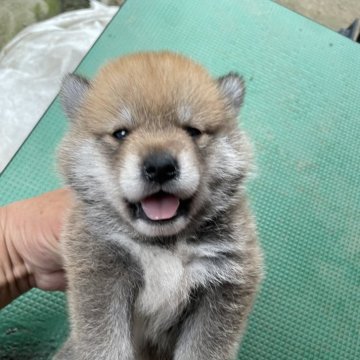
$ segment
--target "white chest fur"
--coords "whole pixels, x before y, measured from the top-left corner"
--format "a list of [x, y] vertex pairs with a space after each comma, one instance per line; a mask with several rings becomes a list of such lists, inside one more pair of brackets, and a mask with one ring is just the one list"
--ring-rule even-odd
[[129, 239], [122, 238], [121, 242], [135, 259], [142, 267], [144, 278], [144, 285], [141, 289], [136, 304], [136, 310], [141, 314], [147, 316], [161, 315], [163, 321], [172, 316], [177, 311], [180, 306], [186, 302], [191, 286], [191, 276], [189, 276], [190, 266], [186, 265], [190, 263], [187, 255], [178, 250], [170, 250], [151, 245], [141, 245]]
[[175, 248], [171, 250], [152, 245], [140, 244], [126, 237], [122, 237], [117, 239], [141, 265], [144, 276], [144, 285], [140, 291], [136, 303], [136, 311], [141, 315], [152, 318], [155, 322], [154, 326], [166, 323], [186, 304], [191, 289], [199, 285], [205, 286], [212, 282], [225, 281], [229, 280], [241, 282], [241, 267], [231, 261], [211, 261], [219, 258], [219, 254], [226, 252], [236, 251], [237, 246], [233, 244], [206, 244], [190, 245], [180, 241]]
[[140, 290], [135, 304], [134, 313], [133, 341], [135, 347], [140, 349], [146, 339], [159, 340], [157, 336], [171, 326], [186, 306], [189, 299], [190, 291], [198, 286], [206, 287], [212, 284], [227, 281], [243, 283], [242, 266], [234, 262], [231, 257], [224, 256], [225, 253], [242, 252], [241, 243], [221, 242], [221, 240], [209, 243], [205, 242], [200, 242], [196, 244], [189, 244], [185, 239], [178, 241], [176, 246], [170, 250], [153, 245], [141, 244], [123, 235], [118, 235], [112, 239], [126, 249], [142, 268], [144, 284]]
[[147, 248], [142, 251], [140, 255], [141, 263], [144, 270], [144, 279], [145, 285], [139, 295], [137, 303], [140, 311], [145, 314], [153, 314], [162, 309], [169, 313], [174, 312], [179, 304], [185, 301], [189, 288], [188, 280], [186, 270], [181, 258], [167, 250], [155, 248]]

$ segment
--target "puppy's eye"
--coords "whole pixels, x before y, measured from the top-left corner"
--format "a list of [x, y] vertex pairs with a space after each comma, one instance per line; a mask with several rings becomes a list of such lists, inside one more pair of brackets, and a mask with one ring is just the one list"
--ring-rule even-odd
[[190, 127], [186, 127], [185, 130], [192, 138], [196, 138], [200, 136], [201, 135], [201, 131], [196, 128]]
[[113, 137], [114, 137], [119, 140], [123, 140], [129, 133], [129, 131], [125, 129], [122, 129], [118, 130], [113, 133]]

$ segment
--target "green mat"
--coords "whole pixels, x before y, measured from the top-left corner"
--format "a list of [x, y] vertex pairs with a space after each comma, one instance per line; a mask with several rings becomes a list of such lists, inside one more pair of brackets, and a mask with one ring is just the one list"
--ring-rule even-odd
[[[249, 185], [249, 191], [258, 221], [259, 231], [266, 260], [266, 276], [239, 355], [242, 360], [360, 359], [360, 313], [358, 309], [360, 298], [360, 144], [360, 103], [359, 99], [360, 69], [360, 46], [267, 0], [237, 0], [157, 1], [128, 0], [80, 65], [77, 71], [91, 77], [106, 59], [140, 50], [172, 49], [188, 55], [205, 65], [216, 76], [234, 69], [245, 75], [247, 83], [247, 96], [242, 114], [243, 124], [256, 146], [258, 175]], [[67, 331], [64, 296], [60, 294], [48, 294], [33, 290], [0, 312], [0, 359], [48, 359]], [[59, 105], [55, 100], [0, 179], [0, 204], [32, 196], [59, 186], [54, 164], [54, 150], [66, 127], [65, 120]]]

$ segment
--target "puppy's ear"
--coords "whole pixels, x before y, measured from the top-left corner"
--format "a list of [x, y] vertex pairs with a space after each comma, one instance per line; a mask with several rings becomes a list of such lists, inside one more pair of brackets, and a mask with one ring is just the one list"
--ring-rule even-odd
[[243, 102], [244, 97], [245, 93], [245, 83], [243, 77], [234, 72], [230, 72], [230, 73], [217, 79], [218, 85], [221, 92], [227, 102], [228, 106], [230, 106], [234, 112], [236, 116], [239, 114], [239, 111]]
[[90, 86], [90, 82], [83, 77], [73, 74], [68, 74], [63, 80], [60, 92], [60, 97], [62, 105], [66, 114], [70, 120], [74, 120], [79, 109], [84, 99], [85, 95], [88, 90]]

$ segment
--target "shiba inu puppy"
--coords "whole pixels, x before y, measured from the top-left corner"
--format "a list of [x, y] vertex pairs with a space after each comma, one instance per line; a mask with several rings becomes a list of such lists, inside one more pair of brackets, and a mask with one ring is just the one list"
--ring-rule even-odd
[[244, 133], [239, 130], [236, 119], [244, 97], [244, 82], [235, 72], [214, 80], [200, 65], [182, 56], [166, 52], [135, 54], [118, 59], [105, 66], [92, 81], [71, 74], [64, 80], [61, 96], [65, 111], [70, 120], [70, 128], [61, 145], [59, 155], [61, 169], [67, 184], [74, 192], [76, 203], [69, 217], [63, 236], [64, 255], [69, 285], [68, 296], [71, 321], [71, 336], [54, 359], [98, 360], [102, 359], [147, 360], [225, 360], [234, 358], [261, 278], [261, 259], [253, 218], [249, 212], [243, 186], [251, 164], [251, 149]]

